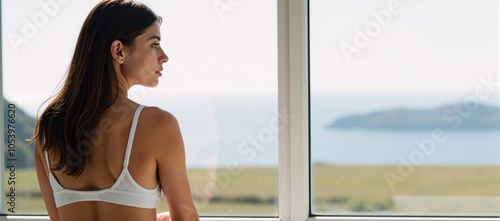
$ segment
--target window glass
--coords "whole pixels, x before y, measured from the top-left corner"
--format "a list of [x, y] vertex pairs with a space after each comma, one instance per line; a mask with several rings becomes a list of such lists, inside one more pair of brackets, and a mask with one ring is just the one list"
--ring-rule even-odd
[[[277, 2], [270, 0], [159, 1], [141, 0], [162, 17], [162, 47], [170, 59], [165, 68], [159, 86], [153, 89], [134, 87], [129, 91], [130, 98], [142, 104], [160, 107], [174, 114], [178, 119], [185, 141], [188, 172], [194, 199], [201, 215], [244, 216], [277, 216], [278, 178], [277, 174], [278, 154], [278, 141], [277, 124], [279, 120], [277, 108]], [[9, 156], [8, 148], [4, 149], [5, 163], [4, 173], [2, 213], [13, 214], [46, 213], [33, 166], [32, 145], [23, 140], [30, 137], [40, 105], [53, 94], [64, 79], [81, 25], [89, 12], [99, 1], [83, 1], [41, 0], [19, 1], [2, 1], [3, 69], [3, 80], [4, 108], [16, 111], [16, 147], [12, 150], [15, 156]], [[167, 210], [163, 199], [158, 210]], [[8, 167], [16, 158], [16, 168]], [[9, 179], [15, 179], [15, 183], [10, 184]]]
[[500, 105], [498, 67], [498, 1], [446, 0], [344, 0], [309, 0], [310, 30], [311, 168], [312, 213], [318, 215], [343, 215], [496, 216], [500, 213]]

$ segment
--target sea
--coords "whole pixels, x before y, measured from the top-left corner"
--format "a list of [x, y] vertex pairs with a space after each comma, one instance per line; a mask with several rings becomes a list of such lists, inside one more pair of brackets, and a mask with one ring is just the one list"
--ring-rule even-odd
[[[435, 128], [427, 130], [400, 130], [332, 129], [327, 126], [340, 117], [398, 108], [417, 109], [431, 109], [442, 106], [467, 102], [474, 106], [474, 97], [466, 94], [417, 94], [349, 94], [310, 94], [310, 125], [309, 129], [310, 139], [310, 151], [310, 160], [312, 164], [322, 164], [344, 166], [384, 166], [408, 164], [420, 166], [500, 166], [500, 131], [473, 131], [455, 130], [451, 128]], [[278, 121], [288, 125], [290, 118], [297, 117], [279, 113], [277, 94], [248, 95], [234, 94], [160, 95], [150, 94], [146, 96], [131, 97], [138, 102], [163, 108], [176, 116], [182, 132], [186, 150], [186, 163], [188, 168], [274, 167], [278, 166]], [[484, 100], [477, 100], [483, 103], [500, 107], [500, 100], [497, 96]], [[36, 113], [36, 109], [32, 105], [31, 113]]]

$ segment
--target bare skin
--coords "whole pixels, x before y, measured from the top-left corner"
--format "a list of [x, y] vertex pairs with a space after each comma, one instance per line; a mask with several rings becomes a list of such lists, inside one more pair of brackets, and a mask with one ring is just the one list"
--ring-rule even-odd
[[[35, 141], [35, 163], [40, 186], [49, 215], [52, 221], [93, 221], [108, 220], [131, 221], [199, 220], [198, 214], [192, 200], [186, 172], [184, 145], [178, 124], [174, 116], [167, 112], [156, 107], [147, 107], [142, 110], [139, 118], [133, 143], [128, 169], [134, 180], [141, 186], [147, 189], [154, 189], [159, 182], [170, 212], [157, 213], [156, 209], [137, 208], [109, 203], [93, 201], [79, 202], [56, 208], [49, 180], [49, 175], [44, 154], [39, 145]], [[51, 171], [59, 182], [65, 189], [82, 190], [97, 190], [112, 187], [122, 170], [126, 146], [133, 116], [139, 104], [127, 99], [127, 90], [134, 85], [153, 87], [158, 84], [158, 79], [161, 75], [162, 64], [169, 60], [159, 45], [160, 35], [159, 27], [156, 23], [147, 28], [145, 33], [137, 37], [135, 45], [129, 48], [117, 41], [113, 42], [110, 48], [112, 53], [114, 68], [119, 80], [119, 98], [112, 107], [108, 108], [100, 118], [100, 122], [94, 131], [94, 138], [89, 139], [93, 145], [88, 157], [86, 166], [82, 174], [78, 177], [71, 177], [66, 175], [61, 171]], [[55, 151], [49, 151], [50, 164], [54, 166], [60, 157]]]

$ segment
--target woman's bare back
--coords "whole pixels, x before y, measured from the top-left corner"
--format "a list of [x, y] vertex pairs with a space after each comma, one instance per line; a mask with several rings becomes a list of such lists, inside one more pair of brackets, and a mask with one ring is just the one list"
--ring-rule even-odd
[[[123, 169], [123, 164], [128, 138], [135, 109], [140, 105], [130, 102], [126, 104], [122, 103], [116, 104], [104, 112], [96, 128], [88, 133], [86, 137], [92, 144], [92, 148], [89, 153], [83, 173], [78, 177], [67, 176], [61, 171], [51, 171], [64, 189], [89, 191], [105, 189], [112, 186], [120, 175]], [[142, 187], [148, 189], [153, 189], [158, 185], [157, 166], [152, 146], [161, 144], [155, 143], [150, 130], [154, 128], [154, 112], [153, 108], [145, 108], [139, 117], [131, 151], [128, 169], [133, 179]], [[137, 208], [98, 201], [87, 201], [70, 204], [59, 208], [59, 215], [61, 220], [119, 220], [123, 221], [132, 220], [156, 220], [156, 209]], [[53, 152], [49, 152], [51, 165], [58, 161], [59, 157]]]

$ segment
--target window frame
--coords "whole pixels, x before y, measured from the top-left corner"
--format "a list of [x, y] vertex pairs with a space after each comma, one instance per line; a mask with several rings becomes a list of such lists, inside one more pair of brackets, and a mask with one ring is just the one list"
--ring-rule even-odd
[[[0, 151], [0, 165], [5, 165], [4, 158], [4, 154], [5, 156], [3, 149], [6, 147], [3, 147], [4, 141], [5, 139], [4, 134], [5, 126], [4, 117], [3, 86], [3, 34], [2, 29], [3, 31], [2, 18], [2, 4], [0, 1], [0, 87], [1, 85], [0, 94], [0, 98], [2, 98], [2, 102], [0, 102], [0, 126], [1, 124], [0, 131], [0, 145], [2, 145], [2, 151]], [[2, 177], [2, 182], [0, 182], [0, 190], [4, 190], [4, 179], [3, 181], [4, 173], [4, 168], [0, 169], [0, 177]], [[1, 205], [0, 206], [0, 211], [4, 211], [4, 202], [3, 193], [1, 198], [0, 196], [0, 201]], [[1, 219], [3, 217], [0, 217], [0, 221]]]
[[[209, 217], [201, 217], [202, 221], [234, 221], [238, 220], [249, 221], [352, 221], [466, 221], [489, 221], [498, 220], [498, 217], [401, 217], [390, 216], [382, 217], [358, 216], [312, 216], [311, 212], [310, 169], [310, 162], [309, 151], [310, 147], [309, 112], [309, 41], [308, 0], [277, 0], [278, 44], [278, 111], [286, 117], [291, 116], [288, 124], [280, 121], [279, 142], [279, 190], [278, 194], [279, 204], [278, 217], [274, 218]], [[22, 221], [49, 220], [48, 216], [32, 215], [16, 215], [0, 214], [0, 220], [18, 220]], [[3, 84], [2, 53], [0, 53], [0, 86]], [[4, 140], [3, 134], [4, 126], [0, 128], [0, 140]], [[0, 161], [4, 165], [3, 156], [4, 152], [0, 150]], [[3, 101], [0, 105], [0, 116], [3, 116]], [[0, 117], [0, 125], [5, 125], [4, 119]], [[0, 92], [0, 97], [3, 97], [3, 86]], [[2, 19], [0, 14], [0, 30], [2, 26]], [[4, 182], [0, 182], [0, 188], [4, 187]], [[0, 169], [0, 176], [3, 176], [4, 171]], [[2, 51], [2, 42], [0, 41], [0, 51]], [[3, 201], [0, 208], [4, 208]], [[3, 37], [0, 31], [0, 39]]]

